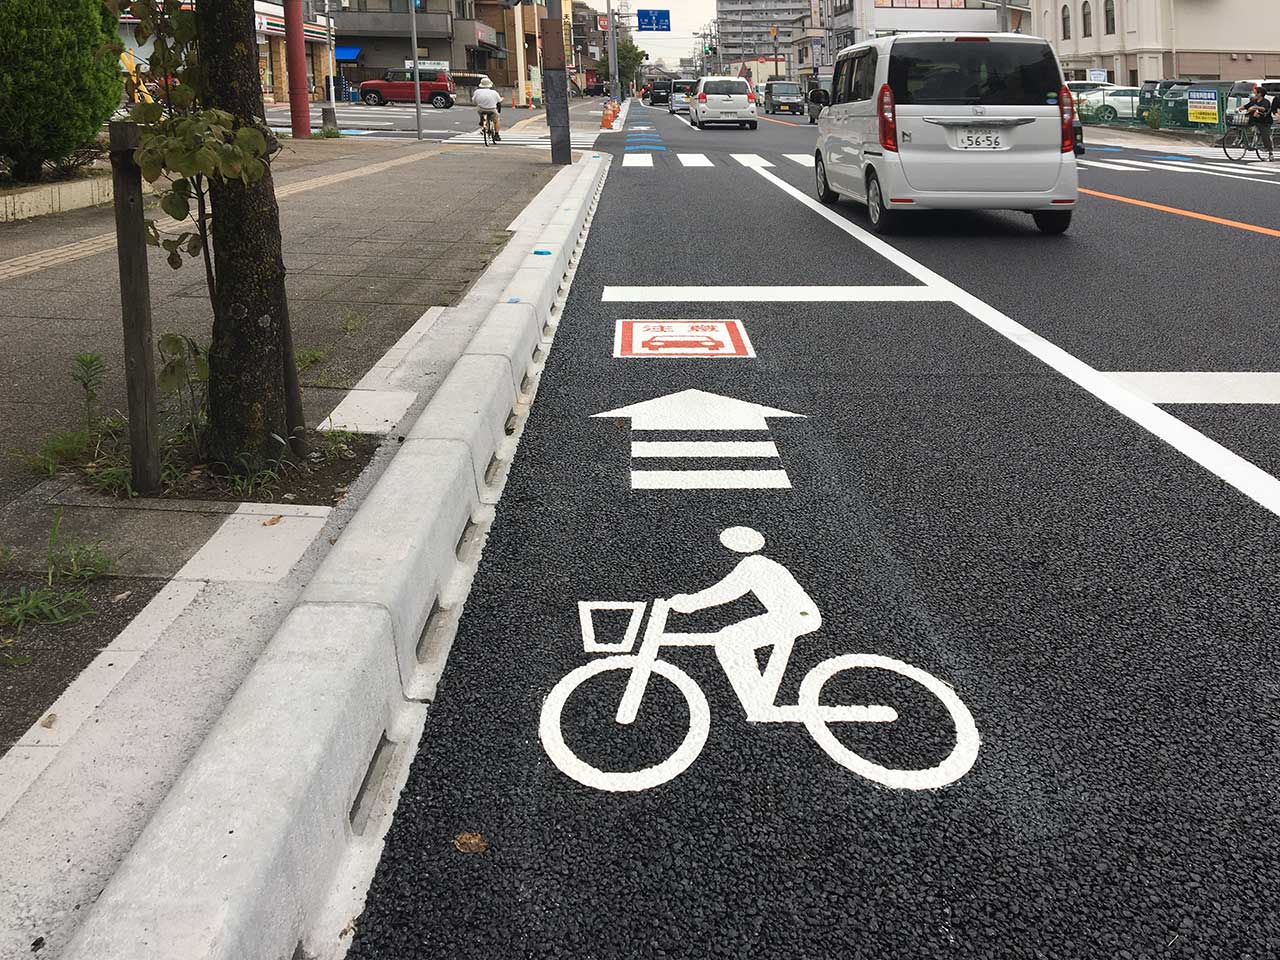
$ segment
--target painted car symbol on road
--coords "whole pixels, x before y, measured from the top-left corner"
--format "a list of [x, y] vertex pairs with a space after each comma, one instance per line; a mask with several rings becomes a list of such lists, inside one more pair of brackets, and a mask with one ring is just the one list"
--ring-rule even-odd
[[708, 335], [693, 336], [667, 335], [655, 335], [641, 342], [641, 346], [648, 350], [673, 349], [692, 349], [719, 350], [724, 348], [724, 342]]

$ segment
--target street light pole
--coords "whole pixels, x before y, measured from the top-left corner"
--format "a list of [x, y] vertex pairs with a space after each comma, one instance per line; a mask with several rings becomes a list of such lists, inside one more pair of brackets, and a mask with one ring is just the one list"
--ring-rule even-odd
[[329, 81], [330, 107], [336, 112], [336, 85], [337, 77], [335, 43], [335, 34], [330, 4], [330, 0], [325, 0], [325, 13], [329, 45], [330, 75]]
[[619, 71], [617, 51], [617, 25], [613, 11], [612, 0], [607, 0], [607, 14], [609, 21], [609, 32], [608, 36], [610, 71], [611, 76], [610, 87], [612, 96], [617, 100], [621, 101], [621, 92], [619, 82]]
[[414, 89], [415, 117], [415, 126], [417, 139], [421, 141], [423, 137], [421, 110], [420, 72], [419, 68], [418, 40], [416, 20], [417, 8], [417, 0], [410, 0], [410, 28], [412, 51], [412, 73]]

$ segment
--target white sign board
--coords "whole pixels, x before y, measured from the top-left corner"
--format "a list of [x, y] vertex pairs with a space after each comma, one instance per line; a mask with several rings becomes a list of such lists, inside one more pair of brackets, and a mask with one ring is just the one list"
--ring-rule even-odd
[[[450, 70], [450, 64], [448, 60], [427, 60], [423, 59], [418, 61], [418, 68], [420, 71], [425, 70]], [[403, 61], [405, 69], [412, 69], [414, 63], [410, 58]]]
[[1108, 82], [1108, 75], [1106, 69], [1096, 69], [1092, 68], [1087, 70], [1087, 80], [1093, 82]]

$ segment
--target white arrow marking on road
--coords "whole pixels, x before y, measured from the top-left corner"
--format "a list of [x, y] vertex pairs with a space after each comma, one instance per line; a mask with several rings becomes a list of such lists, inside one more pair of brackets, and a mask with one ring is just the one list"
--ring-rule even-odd
[[815, 165], [815, 156], [808, 154], [784, 154], [784, 157], [802, 166], [813, 168]]
[[771, 441], [633, 441], [631, 447], [632, 458], [671, 458], [692, 457], [715, 458], [781, 458], [776, 445]]
[[661, 430], [684, 431], [719, 430], [768, 430], [767, 417], [805, 417], [803, 415], [694, 389], [682, 391], [595, 415], [599, 418], [614, 417], [632, 419], [632, 430]]

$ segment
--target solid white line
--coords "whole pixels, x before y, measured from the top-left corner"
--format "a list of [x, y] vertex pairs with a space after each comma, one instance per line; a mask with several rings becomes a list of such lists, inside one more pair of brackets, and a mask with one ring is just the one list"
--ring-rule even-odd
[[736, 154], [731, 154], [732, 158], [742, 165], [749, 168], [772, 168], [773, 164], [761, 157], [755, 154]]
[[675, 113], [670, 115], [685, 124], [690, 129], [696, 132], [702, 133], [701, 128], [696, 127], [689, 118], [683, 116], [678, 113]]
[[705, 155], [700, 153], [688, 154], [681, 153], [676, 156], [684, 167], [713, 167], [714, 165]]
[[1087, 161], [1077, 159], [1077, 165], [1088, 168], [1094, 167], [1118, 171], [1129, 172], [1140, 172], [1141, 168], [1130, 166], [1123, 166], [1116, 162]]
[[1228, 173], [1196, 168], [1180, 162], [1154, 162], [1148, 161], [1126, 160], [1125, 162], [1145, 169], [1158, 170], [1169, 170], [1189, 174], [1214, 176], [1271, 185], [1280, 185], [1275, 181], [1270, 181], [1253, 174], [1247, 175]]
[[631, 475], [632, 489], [790, 489], [791, 485], [785, 470], [702, 470], [666, 471], [632, 470]]
[[1141, 426], [1265, 508], [1280, 516], [1280, 480], [1274, 477], [1133, 392], [1006, 315], [818, 202], [766, 170], [757, 170], [760, 175], [868, 248], [889, 260], [904, 271], [941, 292], [967, 312], [1127, 418]]
[[811, 168], [815, 166], [815, 157], [810, 154], [784, 154], [784, 157], [802, 166]]
[[1149, 162], [1174, 165], [1181, 168], [1189, 168], [1214, 172], [1224, 172], [1242, 175], [1264, 177], [1270, 177], [1278, 175], [1276, 170], [1262, 169], [1262, 163], [1255, 161], [1232, 162], [1225, 160], [1217, 162], [1165, 161], [1146, 161], [1138, 160], [1130, 161], [1126, 159], [1124, 162], [1143, 163]]
[[653, 167], [653, 154], [627, 154], [623, 157], [622, 166], [627, 167]]
[[870, 301], [913, 302], [946, 300], [950, 297], [929, 286], [825, 286], [817, 285], [795, 286], [605, 286], [601, 301], [608, 302], [856, 302]]
[[1205, 371], [1173, 372], [1122, 371], [1106, 373], [1114, 380], [1155, 404], [1280, 404], [1280, 372], [1209, 372]]
[[779, 458], [780, 456], [774, 441], [633, 441], [631, 445], [631, 457], [636, 458], [715, 457]]

